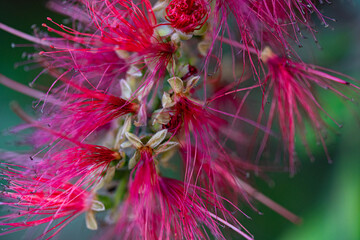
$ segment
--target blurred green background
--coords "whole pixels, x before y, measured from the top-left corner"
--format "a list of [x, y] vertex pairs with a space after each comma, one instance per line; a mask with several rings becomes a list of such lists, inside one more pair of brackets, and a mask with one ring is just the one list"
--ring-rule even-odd
[[[242, 219], [241, 221], [257, 239], [301, 240], [305, 239], [350, 240], [360, 240], [360, 135], [358, 102], [353, 103], [337, 101], [332, 94], [322, 94], [322, 103], [332, 116], [344, 124], [343, 128], [338, 130], [339, 134], [330, 133], [327, 143], [333, 163], [329, 164], [323, 153], [321, 146], [317, 146], [318, 151], [313, 151], [317, 161], [311, 163], [305, 154], [299, 154], [302, 164], [296, 176], [291, 178], [285, 173], [276, 173], [269, 175], [273, 181], [272, 186], [261, 180], [256, 181], [256, 185], [259, 190], [303, 218], [303, 223], [299, 225], [294, 225], [259, 203], [254, 204], [264, 215], [258, 215], [249, 208], [245, 208], [245, 212], [252, 217], [252, 220]], [[333, 4], [321, 7], [326, 15], [336, 18], [337, 22], [331, 24], [329, 28], [318, 26], [319, 32], [318, 37], [322, 50], [317, 46], [311, 38], [302, 42], [307, 46], [301, 50], [301, 54], [316, 64], [336, 70], [360, 79], [360, 15], [360, 1], [335, 0]], [[0, 21], [24, 32], [32, 34], [31, 26], [35, 24], [39, 26], [46, 21], [46, 16], [61, 17], [45, 9], [45, 0], [20, 0], [10, 1], [0, 0]], [[28, 44], [28, 42], [0, 30], [0, 73], [27, 85], [39, 73], [40, 69], [25, 71], [24, 67], [19, 67], [15, 69], [14, 64], [27, 60], [21, 58], [23, 52], [32, 52], [33, 48], [12, 48], [11, 43]], [[9, 103], [15, 99], [24, 109], [31, 110], [32, 99], [0, 85], [0, 129], [4, 131], [21, 122], [9, 108]], [[79, 218], [73, 223], [66, 227], [58, 239], [86, 239], [91, 233], [85, 226], [83, 218]], [[14, 137], [3, 134], [0, 138], [0, 149], [16, 149], [13, 143]], [[28, 238], [22, 232], [6, 236], [0, 236], [0, 239], [11, 239]], [[353, 113], [344, 105], [352, 105]]]

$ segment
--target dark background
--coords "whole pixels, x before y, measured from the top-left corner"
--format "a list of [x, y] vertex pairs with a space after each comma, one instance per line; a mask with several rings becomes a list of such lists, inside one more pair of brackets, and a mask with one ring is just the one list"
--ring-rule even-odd
[[[329, 164], [323, 153], [321, 146], [316, 146], [314, 153], [316, 158], [315, 162], [310, 162], [306, 154], [299, 153], [302, 163], [295, 177], [290, 178], [286, 173], [278, 173], [270, 174], [273, 184], [258, 179], [256, 185], [259, 190], [303, 218], [303, 225], [294, 225], [259, 203], [253, 203], [264, 215], [258, 215], [249, 208], [245, 207], [245, 211], [253, 220], [239, 219], [257, 239], [304, 240], [302, 239], [353, 240], [360, 239], [360, 131], [358, 118], [360, 111], [351, 112], [345, 105], [352, 105], [352, 109], [359, 109], [359, 104], [339, 101], [331, 94], [321, 93], [321, 103], [335, 118], [344, 124], [343, 128], [338, 130], [340, 134], [330, 133], [327, 142], [333, 162]], [[306, 46], [299, 51], [310, 62], [342, 72], [360, 80], [360, 20], [358, 12], [360, 11], [360, 1], [335, 1], [332, 5], [321, 7], [328, 16], [334, 17], [338, 20], [328, 28], [319, 25], [319, 41], [323, 50], [319, 49], [311, 38], [302, 42]], [[60, 16], [45, 9], [45, 0], [18, 0], [10, 1], [0, 0], [0, 22], [4, 23], [27, 33], [32, 34], [31, 26], [35, 24], [39, 26], [50, 16], [55, 19], [60, 19]], [[25, 71], [23, 67], [14, 68], [15, 64], [25, 61], [21, 58], [22, 52], [32, 52], [33, 48], [11, 48], [11, 43], [22, 44], [28, 44], [28, 42], [0, 30], [0, 73], [27, 85], [39, 73], [40, 69]], [[5, 130], [21, 122], [9, 108], [9, 103], [15, 99], [21, 106], [30, 111], [32, 99], [0, 85], [0, 130]], [[80, 217], [64, 229], [58, 239], [84, 239], [92, 233], [85, 228], [84, 218]], [[12, 143], [14, 137], [4, 134], [0, 139], [0, 149], [13, 149], [17, 148]], [[17, 239], [21, 236], [26, 239], [23, 232], [1, 237], [0, 239]], [[26, 234], [32, 234], [31, 230]]]

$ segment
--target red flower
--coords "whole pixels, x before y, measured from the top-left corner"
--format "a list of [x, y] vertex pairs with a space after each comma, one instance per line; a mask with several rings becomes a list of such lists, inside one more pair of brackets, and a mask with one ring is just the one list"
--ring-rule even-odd
[[46, 177], [50, 178], [52, 182], [62, 184], [60, 183], [70, 181], [79, 186], [84, 186], [86, 187], [93, 186], [99, 183], [103, 175], [108, 169], [111, 162], [122, 158], [121, 153], [113, 151], [105, 147], [96, 145], [77, 143], [77, 147], [71, 147], [66, 149], [62, 149], [58, 147], [50, 150], [44, 157], [41, 163], [34, 167], [37, 171]]
[[275, 1], [271, 0], [221, 0], [216, 2], [215, 15], [217, 23], [226, 24], [234, 19], [241, 36], [241, 42], [249, 48], [260, 48], [264, 42], [273, 47], [279, 47], [285, 50], [294, 52], [291, 46], [291, 40], [295, 41], [298, 45], [302, 46], [298, 37], [304, 37], [303, 29], [308, 30], [315, 40], [314, 30], [311, 20], [311, 14], [315, 13], [322, 23], [326, 26], [328, 26], [327, 20], [334, 20], [326, 17], [318, 10], [314, 1], [310, 0], [299, 1], [295, 0], [279, 0]]
[[[206, 226], [217, 239], [225, 239], [220, 229], [218, 223], [223, 224], [229, 227], [247, 239], [253, 239], [241, 230], [242, 226], [222, 204], [219, 196], [214, 195], [197, 186], [186, 184], [178, 180], [160, 177], [157, 173], [153, 156], [153, 152], [148, 148], [143, 148], [140, 152], [141, 156], [139, 162], [133, 170], [134, 178], [129, 183], [129, 196], [119, 211], [120, 216], [113, 234], [118, 238], [125, 239], [136, 239], [140, 238], [149, 239], [182, 239], [209, 238], [202, 225]], [[216, 214], [211, 212], [209, 209], [216, 209]], [[230, 223], [233, 222], [236, 226]]]
[[[5, 169], [3, 169], [2, 174], [8, 182], [6, 192], [2, 192], [2, 197], [7, 201], [0, 204], [10, 206], [13, 212], [7, 215], [1, 216], [2, 221], [0, 223], [1, 226], [8, 226], [9, 228], [0, 234], [3, 235], [31, 227], [43, 224], [48, 224], [47, 228], [39, 238], [51, 234], [48, 238], [51, 238], [75, 218], [81, 214], [91, 209], [93, 202], [93, 198], [91, 194], [72, 184], [65, 182], [53, 184], [52, 180], [46, 178], [34, 176], [30, 176], [24, 172], [25, 168], [18, 170], [19, 166], [15, 166], [17, 170], [8, 164]], [[57, 219], [61, 220], [54, 226], [50, 225]], [[48, 186], [45, 188], [41, 187], [44, 185]]]
[[[88, 136], [90, 134], [101, 127], [122, 116], [129, 114], [137, 114], [139, 108], [137, 103], [133, 103], [127, 100], [99, 91], [81, 87], [72, 82], [63, 80], [68, 84], [56, 89], [56, 93], [62, 100], [61, 104], [47, 109], [45, 117], [35, 123], [31, 123], [18, 129], [19, 130], [26, 127], [36, 127], [43, 126], [41, 130], [37, 131], [31, 139], [38, 146], [45, 144], [50, 143], [59, 138], [59, 134], [53, 134], [52, 130], [59, 133], [63, 136], [75, 139]], [[45, 125], [50, 131], [44, 131]]]
[[[324, 72], [325, 69], [316, 66], [295, 62], [287, 58], [275, 55], [269, 48], [265, 48], [262, 54], [262, 60], [268, 65], [268, 71], [264, 83], [273, 93], [273, 99], [270, 108], [268, 120], [268, 128], [270, 128], [276, 113], [277, 115], [280, 128], [287, 152], [289, 156], [289, 166], [291, 174], [295, 174], [295, 133], [297, 128], [299, 128], [303, 143], [307, 149], [309, 155], [311, 156], [306, 139], [305, 132], [305, 119], [309, 121], [312, 127], [315, 131], [316, 135], [321, 142], [329, 159], [326, 146], [321, 131], [326, 125], [321, 114], [321, 112], [330, 117], [317, 100], [313, 92], [313, 87], [317, 85], [323, 88], [328, 89], [340, 96], [349, 99], [340, 91], [337, 88], [341, 85], [358, 89], [360, 88], [340, 78]], [[265, 143], [267, 142], [268, 134], [266, 134], [258, 154], [258, 159], [265, 147]], [[265, 93], [265, 97], [262, 101], [267, 101], [269, 93]]]
[[[42, 26], [47, 27], [48, 31], [57, 33], [62, 39], [44, 38], [54, 44], [52, 46], [55, 50], [40, 53], [55, 58], [60, 58], [55, 62], [61, 62], [62, 58], [61, 53], [75, 52], [75, 56], [93, 57], [93, 53], [102, 57], [106, 53], [117, 53], [119, 58], [124, 59], [128, 64], [141, 63], [146, 63], [151, 70], [146, 81], [152, 81], [155, 75], [162, 77], [165, 73], [166, 67], [171, 60], [172, 56], [176, 49], [172, 42], [165, 40], [154, 31], [157, 26], [157, 21], [153, 12], [150, 1], [146, 0], [112, 0], [104, 0], [100, 1], [83, 1], [89, 11], [94, 29], [88, 33], [76, 30], [57, 23], [51, 19], [47, 19], [62, 29], [57, 30], [45, 24]], [[76, 70], [80, 62], [76, 58], [74, 64]], [[64, 46], [63, 42], [66, 40], [70, 41], [69, 47]], [[95, 63], [92, 59], [88, 59], [91, 63]], [[55, 44], [60, 40], [61, 44]], [[118, 63], [118, 60], [113, 63]], [[103, 70], [100, 74], [104, 73]]]

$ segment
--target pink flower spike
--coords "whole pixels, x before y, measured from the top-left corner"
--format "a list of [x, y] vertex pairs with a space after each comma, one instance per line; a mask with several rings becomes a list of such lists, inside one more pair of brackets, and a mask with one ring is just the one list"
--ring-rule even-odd
[[[129, 196], [122, 207], [119, 210], [120, 217], [117, 223], [115, 231], [116, 238], [127, 239], [135, 239], [142, 238], [151, 240], [160, 239], [197, 239], [195, 238], [210, 239], [203, 227], [206, 226], [217, 239], [225, 239], [218, 226], [219, 222], [233, 229], [247, 239], [252, 239], [252, 237], [241, 231], [241, 227], [235, 218], [220, 202], [215, 195], [201, 188], [194, 185], [189, 185], [186, 190], [183, 182], [174, 179], [164, 178], [159, 176], [156, 171], [155, 162], [152, 156], [152, 152], [145, 148], [141, 152], [140, 160], [133, 171], [134, 178], [129, 182]], [[217, 214], [212, 213], [209, 209], [215, 210]]]
[[[92, 195], [76, 186], [69, 183], [63, 183], [54, 185], [50, 179], [36, 177], [31, 177], [24, 174], [22, 170], [17, 170], [9, 165], [2, 169], [2, 174], [8, 182], [6, 192], [2, 192], [2, 198], [7, 201], [0, 204], [10, 206], [14, 212], [1, 217], [0, 226], [9, 226], [9, 228], [0, 234], [3, 235], [18, 231], [43, 224], [48, 224], [48, 227], [43, 234], [39, 238], [51, 234], [48, 238], [53, 237], [61, 229], [71, 222], [71, 220], [90, 209], [92, 205]], [[57, 218], [61, 221], [51, 228], [50, 226]], [[47, 184], [49, 188], [39, 188], [39, 184]]]
[[[45, 24], [43, 24], [50, 32], [54, 32], [61, 36], [64, 40], [68, 40], [72, 42], [81, 44], [84, 47], [70, 48], [59, 48], [55, 45], [55, 50], [47, 52], [47, 55], [65, 52], [75, 52], [79, 51], [84, 52], [114, 52], [119, 53], [123, 51], [138, 55], [127, 59], [129, 63], [142, 62], [141, 58], [145, 58], [147, 63], [151, 65], [157, 65], [157, 71], [161, 67], [165, 67], [170, 60], [175, 48], [171, 42], [164, 42], [160, 37], [155, 34], [155, 28], [157, 24], [155, 16], [152, 10], [150, 1], [146, 0], [117, 0], [111, 1], [105, 0], [103, 1], [85, 1], [84, 3], [88, 9], [94, 25], [97, 31], [93, 34], [89, 33], [84, 33], [57, 23], [49, 18], [49, 20], [62, 30], [57, 30]], [[159, 65], [159, 59], [161, 64]]]
[[144, 74], [143, 82], [137, 91], [142, 87], [154, 83], [159, 83], [161, 78], [167, 73], [166, 68], [173, 59], [177, 46], [171, 41], [165, 37], [161, 36], [158, 31], [155, 31], [158, 26], [157, 21], [153, 12], [150, 1], [146, 0], [116, 0], [112, 1], [83, 1], [87, 9], [92, 21], [92, 28], [87, 32], [74, 29], [57, 23], [50, 18], [47, 19], [55, 24], [55, 28], [43, 24], [49, 31], [57, 34], [61, 37], [57, 38], [48, 37], [44, 39], [54, 42], [53, 48], [41, 53], [39, 61], [44, 63], [46, 67], [52, 70], [56, 70], [56, 68], [65, 69], [69, 71], [73, 68], [78, 71], [76, 80], [78, 84], [84, 82], [84, 78], [96, 88], [108, 90], [117, 78], [124, 76], [129, 66], [137, 64], [142, 66], [141, 68], [147, 69]]
[[[92, 124], [88, 122], [84, 122], [82, 126], [90, 130], [90, 131], [95, 129], [115, 119], [127, 114], [136, 114], [138, 110], [138, 104], [130, 102], [124, 99], [108, 94], [102, 92], [81, 87], [71, 83], [68, 83], [70, 86], [79, 91], [78, 93], [69, 94], [68, 99], [69, 101], [67, 105], [65, 105], [63, 109], [65, 113], [68, 112], [73, 113], [74, 120], [77, 119], [77, 124], [85, 120], [90, 120], [96, 119], [96, 125]], [[83, 131], [88, 132], [84, 128], [78, 131]]]
[[[295, 0], [217, 0], [214, 10], [213, 38], [222, 37], [226, 31], [228, 38], [233, 38], [237, 30], [240, 34], [245, 57], [247, 52], [250, 57], [249, 50], [254, 49], [262, 48], [264, 44], [268, 45], [279, 50], [287, 54], [291, 53], [297, 56], [296, 52], [292, 45], [293, 41], [302, 48], [301, 38], [306, 38], [306, 33], [309, 33], [317, 43], [314, 26], [311, 19], [312, 15], [316, 15], [321, 22], [326, 27], [329, 25], [327, 20], [334, 21], [336, 20], [324, 16], [317, 7], [317, 4], [310, 0], [299, 1]], [[235, 25], [239, 28], [225, 31], [222, 29], [231, 29]]]
[[[138, 104], [109, 94], [79, 86], [72, 82], [62, 79], [67, 85], [62, 86], [57, 93], [64, 103], [58, 108], [51, 108], [47, 113], [47, 117], [43, 118], [36, 124], [29, 124], [30, 127], [48, 126], [50, 135], [44, 130], [37, 131], [36, 136], [34, 139], [38, 146], [54, 141], [60, 137], [56, 134], [51, 134], [51, 131], [62, 132], [61, 135], [66, 136], [69, 138], [78, 139], [87, 136], [97, 129], [124, 115], [131, 114], [137, 114], [138, 108]], [[68, 92], [63, 94], [62, 89]]]
[[221, 147], [216, 138], [226, 126], [227, 122], [211, 113], [198, 103], [181, 94], [175, 94], [174, 99], [175, 105], [170, 108], [165, 108], [162, 114], [169, 114], [171, 120], [162, 127], [179, 136], [184, 136], [184, 142], [181, 143], [182, 147], [187, 153], [184, 159], [185, 171], [185, 182], [188, 183], [193, 182], [196, 178], [196, 173], [194, 173], [194, 161], [198, 158], [192, 154], [193, 144], [196, 149], [201, 149], [197, 154], [208, 156], [203, 158], [207, 162], [211, 162], [214, 158], [211, 156], [216, 156], [217, 152], [222, 150]]
[[64, 150], [55, 148], [46, 154], [41, 163], [36, 167], [37, 171], [45, 176], [51, 177], [51, 181], [59, 183], [63, 182], [72, 181], [72, 182], [77, 181], [74, 184], [78, 186], [87, 186], [85, 187], [93, 186], [99, 183], [103, 173], [106, 172], [111, 162], [122, 158], [121, 153], [113, 151], [105, 147], [101, 146], [86, 144], [79, 144], [78, 146], [65, 149]]
[[[353, 84], [338, 77], [325, 73], [326, 69], [312, 65], [307, 65], [303, 63], [294, 62], [287, 58], [275, 55], [269, 48], [265, 48], [260, 59], [268, 66], [268, 72], [263, 83], [268, 87], [267, 91], [273, 91], [273, 98], [270, 109], [268, 121], [268, 128], [270, 128], [277, 112], [281, 133], [286, 145], [289, 161], [290, 174], [295, 174], [295, 132], [298, 127], [300, 135], [309, 155], [312, 156], [306, 140], [305, 131], [305, 118], [310, 122], [315, 132], [317, 137], [320, 141], [329, 160], [330, 158], [321, 131], [326, 124], [320, 113], [321, 111], [327, 116], [332, 119], [334, 123], [341, 127], [322, 107], [316, 98], [313, 92], [313, 86], [319, 86], [325, 89], [329, 89], [341, 97], [350, 100], [351, 98], [345, 95], [344, 91], [338, 90], [337, 87], [350, 87], [355, 91], [359, 92], [360, 88]], [[266, 133], [259, 151], [257, 157], [259, 159], [267, 141], [268, 136]], [[264, 103], [268, 98], [268, 94], [265, 94]], [[306, 113], [304, 118], [301, 113]]]
[[[318, 143], [330, 162], [325, 130], [335, 130], [334, 124], [341, 126], [331, 115], [337, 102], [327, 100], [328, 112], [319, 97], [328, 91], [344, 100], [354, 101], [352, 96], [360, 93], [360, 88], [356, 80], [331, 70], [302, 62], [296, 46], [300, 47], [307, 34], [316, 41], [316, 22], [327, 26], [332, 19], [323, 15], [321, 7], [330, 2], [322, 0], [48, 0], [47, 8], [63, 16], [47, 17], [41, 26], [32, 25], [33, 35], [24, 33], [0, 22], [0, 30], [21, 38], [19, 43], [10, 44], [12, 48], [24, 48], [21, 62], [14, 65], [36, 73], [27, 87], [0, 74], [0, 84], [36, 99], [33, 112], [24, 105], [24, 110], [15, 101], [10, 104], [11, 109], [24, 123], [4, 132], [18, 135], [10, 150], [0, 149], [0, 218], [0, 237], [13, 233], [37, 240], [53, 238], [73, 220], [84, 213], [86, 227], [102, 240], [128, 240], [137, 239], [152, 240], [215, 239], [224, 240], [230, 238], [253, 240], [254, 236], [245, 228], [253, 215], [262, 215], [256, 205], [261, 203], [295, 224], [302, 222], [300, 218], [253, 187], [258, 178], [272, 184], [273, 172], [289, 172], [293, 176], [298, 165], [297, 153], [299, 145], [312, 158], [314, 143]], [[242, 204], [251, 211], [250, 215], [241, 209]]]

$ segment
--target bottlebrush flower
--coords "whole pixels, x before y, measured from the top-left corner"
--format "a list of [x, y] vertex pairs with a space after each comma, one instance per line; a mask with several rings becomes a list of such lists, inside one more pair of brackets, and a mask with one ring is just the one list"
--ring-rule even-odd
[[[23, 170], [29, 171], [22, 167], [15, 165], [7, 165], [2, 170], [2, 175], [8, 183], [6, 189], [2, 194], [3, 201], [0, 204], [10, 207], [13, 213], [1, 216], [0, 225], [9, 227], [4, 232], [0, 233], [2, 235], [36, 226], [43, 224], [48, 224], [44, 232], [39, 238], [45, 237], [52, 238], [63, 228], [79, 215], [88, 211], [102, 211], [105, 209], [102, 203], [94, 199], [93, 194], [67, 182], [58, 183], [54, 184], [51, 179], [26, 174]], [[91, 226], [95, 227], [92, 213], [88, 219]], [[41, 185], [47, 185], [47, 188], [42, 188]]]
[[[132, 159], [137, 159], [129, 161], [129, 167], [133, 168], [132, 173], [135, 177], [129, 181], [129, 195], [127, 199], [119, 210], [120, 215], [114, 233], [118, 237], [135, 239], [139, 238], [152, 239], [175, 239], [209, 238], [203, 229], [199, 224], [204, 224], [218, 239], [225, 239], [219, 228], [218, 223], [224, 224], [248, 239], [253, 239], [245, 233], [241, 231], [241, 224], [238, 228], [231, 224], [229, 219], [238, 225], [237, 221], [224, 207], [218, 197], [198, 187], [191, 185], [185, 185], [180, 181], [172, 179], [161, 177], [158, 172], [157, 167], [158, 161], [154, 159], [153, 155], [162, 151], [166, 151], [175, 146], [169, 142], [159, 145], [165, 138], [167, 130], [162, 130], [157, 133], [144, 145], [141, 140], [132, 134], [128, 133], [126, 135], [131, 144], [138, 149]], [[209, 211], [208, 208], [217, 209], [217, 215]], [[221, 218], [219, 215], [226, 216], [227, 221]]]
[[[307, 32], [316, 40], [314, 25], [311, 19], [312, 14], [317, 16], [324, 26], [329, 26], [328, 21], [334, 21], [334, 19], [324, 16], [317, 7], [317, 2], [310, 0], [301, 1], [293, 0], [280, 0], [276, 1], [270, 0], [218, 0], [215, 5], [213, 16], [214, 21], [212, 25], [213, 29], [211, 35], [213, 39], [221, 40], [221, 36], [227, 34], [230, 39], [235, 38], [236, 34], [240, 34], [241, 38], [241, 43], [244, 44], [244, 57], [248, 54], [252, 53], [252, 49], [259, 49], [263, 48], [265, 44], [269, 46], [283, 50], [287, 54], [297, 54], [291, 43], [295, 42], [298, 46], [302, 47], [301, 38], [306, 38]], [[237, 29], [228, 30], [224, 31], [223, 28], [227, 29], [229, 25], [233, 26], [237, 26]]]
[[171, 132], [179, 138], [185, 169], [184, 182], [187, 184], [194, 183], [198, 184], [208, 190], [216, 192], [213, 183], [209, 181], [213, 176], [212, 168], [201, 167], [203, 166], [216, 164], [219, 159], [224, 158], [228, 160], [229, 170], [233, 168], [235, 163], [230, 156], [231, 152], [222, 143], [222, 139], [233, 139], [235, 144], [238, 144], [242, 139], [232, 137], [237, 131], [227, 132], [228, 122], [213, 113], [219, 113], [223, 117], [230, 116], [231, 120], [237, 119], [259, 126], [244, 118], [233, 114], [229, 114], [200, 104], [197, 100], [191, 98], [191, 91], [199, 80], [199, 76], [194, 76], [188, 79], [186, 83], [176, 76], [168, 80], [173, 92], [171, 95], [165, 92], [162, 98], [162, 104], [163, 108], [154, 113], [154, 123], [160, 123], [166, 129]]
[[76, 185], [89, 187], [98, 184], [101, 178], [103, 173], [106, 173], [109, 167], [110, 163], [121, 160], [122, 158], [122, 154], [116, 151], [114, 151], [102, 146], [87, 144], [77, 143], [77, 146], [64, 149], [62, 149], [57, 146], [49, 151], [44, 157], [42, 162], [35, 167], [35, 169], [45, 176], [51, 176], [51, 181], [60, 183], [66, 181], [76, 181]]
[[327, 20], [334, 20], [324, 16], [317, 8], [315, 1], [309, 0], [302, 1], [290, 0], [270, 1], [272, 0], [265, 0], [261, 1], [249, 1], [249, 6], [251, 11], [262, 24], [263, 29], [261, 31], [265, 32], [265, 38], [267, 34], [270, 39], [266, 42], [271, 43], [272, 38], [280, 44], [276, 45], [289, 49], [291, 45], [288, 41], [293, 39], [300, 47], [302, 45], [297, 35], [304, 38], [303, 29], [307, 30], [313, 37], [316, 41], [314, 26], [311, 20], [311, 15], [313, 14], [317, 16], [324, 26], [328, 26]]
[[[73, 51], [51, 52], [54, 50], [50, 48], [47, 49], [43, 47], [46, 50], [37, 55], [34, 56], [34, 60], [39, 63], [51, 74], [60, 70], [71, 71], [73, 82], [76, 82], [78, 85], [89, 84], [98, 90], [105, 91], [111, 91], [116, 86], [117, 80], [125, 75], [128, 67], [125, 61], [114, 52], [103, 52], [99, 51], [95, 52], [87, 51]], [[68, 48], [74, 49], [75, 46], [70, 47], [68, 43], [64, 43], [63, 49]], [[60, 43], [56, 40], [57, 47], [60, 48]]]
[[204, 132], [208, 131], [212, 127], [218, 127], [218, 124], [224, 124], [224, 121], [212, 115], [205, 110], [198, 101], [190, 97], [190, 91], [196, 84], [200, 78], [199, 76], [193, 76], [186, 82], [186, 86], [180, 78], [176, 77], [168, 79], [168, 81], [173, 91], [172, 95], [165, 92], [162, 98], [162, 104], [163, 108], [154, 115], [154, 121], [163, 124], [165, 128], [172, 132], [177, 133], [184, 128], [188, 132], [192, 129], [196, 131], [204, 130]]
[[199, 154], [205, 154], [208, 158], [202, 158], [210, 162], [219, 150], [216, 138], [217, 134], [225, 127], [226, 121], [210, 113], [201, 105], [189, 96], [190, 94], [190, 90], [195, 86], [199, 79], [199, 76], [194, 76], [187, 81], [186, 86], [180, 78], [176, 77], [168, 79], [168, 81], [173, 91], [172, 95], [165, 92], [162, 98], [162, 104], [163, 108], [156, 113], [154, 117], [156, 122], [162, 124], [164, 128], [180, 137], [183, 141], [182, 144], [187, 152], [187, 156], [185, 160], [186, 171], [185, 182], [190, 182], [194, 176], [193, 175], [192, 163], [197, 158], [191, 155], [192, 144], [195, 144], [195, 149], [200, 148]]
[[[66, 81], [67, 84], [56, 90], [63, 101], [60, 106], [56, 106], [47, 111], [46, 116], [35, 124], [30, 123], [22, 128], [42, 125], [43, 126], [48, 126], [52, 131], [61, 132], [64, 137], [66, 135], [71, 138], [77, 139], [84, 137], [101, 127], [122, 116], [129, 114], [137, 114], [139, 109], [138, 104], [109, 94], [79, 86], [69, 81]], [[52, 142], [58, 138], [58, 136], [46, 131], [41, 130], [35, 133], [36, 137], [32, 139], [40, 146], [46, 143]], [[67, 91], [65, 95], [63, 91]]]
[[[300, 222], [298, 218], [257, 191], [244, 181], [252, 174], [263, 177], [275, 167], [261, 165], [248, 159], [244, 162], [242, 154], [255, 145], [248, 136], [257, 136], [259, 130], [265, 131], [256, 160], [260, 158], [270, 135], [273, 121], [277, 114], [286, 152], [290, 159], [290, 172], [294, 173], [295, 132], [298, 128], [306, 146], [304, 130], [308, 120], [324, 145], [320, 130], [325, 124], [321, 113], [322, 109], [313, 92], [314, 84], [327, 88], [346, 99], [345, 92], [336, 88], [338, 84], [358, 90], [355, 85], [329, 74], [324, 69], [278, 56], [262, 45], [276, 46], [277, 51], [288, 54], [292, 40], [299, 42], [298, 37], [301, 26], [313, 33], [313, 27], [310, 19], [312, 10], [325, 23], [325, 18], [316, 8], [314, 1], [278, 0], [160, 0], [153, 6], [151, 0], [74, 0], [63, 2], [50, 0], [49, 7], [70, 18], [63, 25], [48, 17], [49, 24], [42, 24], [47, 32], [36, 30], [33, 37], [0, 23], [0, 28], [32, 42], [41, 53], [31, 55], [29, 62], [45, 67], [28, 87], [0, 75], [0, 83], [44, 102], [36, 118], [29, 117], [24, 111], [12, 104], [12, 109], [27, 123], [14, 128], [14, 132], [29, 128], [36, 129], [21, 140], [36, 153], [25, 162], [27, 155], [0, 150], [0, 159], [8, 162], [2, 170], [6, 191], [0, 195], [5, 201], [1, 203], [14, 211], [0, 218], [0, 225], [9, 227], [1, 235], [44, 224], [46, 229], [38, 238], [53, 237], [73, 219], [85, 212], [88, 229], [97, 230], [95, 211], [107, 210], [103, 223], [113, 230], [101, 233], [101, 239], [225, 239], [226, 234], [220, 226], [232, 229], [245, 239], [254, 238], [237, 220], [236, 212], [248, 217], [235, 205], [244, 200], [251, 205], [251, 198], [257, 199], [293, 222]], [[257, 87], [263, 90], [263, 102], [273, 96], [266, 128], [260, 125], [265, 111], [255, 112], [249, 92]], [[222, 55], [222, 43], [244, 50], [242, 57], [232, 51], [233, 77], [239, 81], [227, 82], [227, 54]], [[46, 73], [56, 78], [45, 92], [31, 88], [45, 89], [34, 84], [37, 78]], [[253, 76], [260, 81], [255, 85], [240, 86]], [[250, 112], [248, 116], [258, 116], [258, 122], [245, 118], [243, 108]], [[243, 65], [241, 76], [236, 72], [238, 59]], [[253, 71], [247, 71], [248, 60]], [[249, 130], [244, 122], [256, 128]], [[235, 94], [244, 91], [240, 98]], [[201, 95], [205, 101], [196, 100]]]
[[[28, 166], [26, 173], [33, 174], [50, 179], [47, 183], [51, 182], [52, 185], [60, 184], [64, 182], [71, 182], [75, 185], [87, 188], [91, 188], [98, 184], [103, 178], [105, 173], [107, 173], [112, 163], [117, 164], [124, 157], [124, 153], [119, 150], [115, 151], [103, 146], [83, 143], [65, 136], [60, 133], [50, 129], [39, 126], [38, 129], [38, 133], [42, 133], [47, 135], [51, 135], [61, 140], [44, 148], [32, 155], [18, 154], [10, 152], [4, 152], [2, 159], [15, 164], [20, 164]], [[42, 186], [46, 188], [50, 186]]]
[[[296, 129], [298, 129], [304, 145], [307, 149], [309, 156], [311, 156], [306, 139], [305, 132], [305, 120], [309, 121], [322, 145], [327, 156], [330, 160], [321, 130], [327, 125], [323, 119], [321, 112], [331, 118], [321, 106], [313, 92], [313, 87], [317, 85], [323, 88], [331, 90], [336, 94], [347, 99], [350, 99], [337, 88], [342, 86], [351, 88], [358, 91], [360, 88], [349, 82], [325, 72], [326, 69], [312, 65], [308, 65], [301, 62], [295, 62], [285, 57], [281, 57], [272, 52], [270, 48], [265, 48], [261, 54], [261, 58], [268, 68], [268, 72], [263, 83], [268, 87], [263, 101], [268, 101], [268, 91], [273, 91], [273, 100], [271, 104], [268, 120], [268, 127], [270, 128], [277, 113], [278, 121], [289, 159], [289, 167], [291, 174], [295, 174], [295, 137]], [[259, 158], [264, 148], [269, 135], [265, 135], [257, 157]]]
[[63, 49], [62, 46], [57, 47], [55, 43], [53, 46], [55, 50], [46, 52], [46, 55], [62, 53], [63, 52], [84, 52], [88, 53], [107, 52], [117, 53], [119, 57], [125, 60], [129, 65], [134, 63], [145, 64], [151, 69], [145, 81], [147, 82], [156, 81], [158, 77], [162, 77], [165, 73], [167, 64], [172, 60], [172, 56], [176, 49], [171, 41], [167, 41], [157, 34], [155, 30], [158, 25], [149, 0], [140, 0], [136, 1], [130, 0], [116, 0], [112, 1], [106, 0], [101, 1], [82, 1], [87, 7], [91, 17], [93, 25], [97, 29], [92, 33], [81, 32], [50, 20], [62, 30], [57, 30], [45, 24], [42, 25], [51, 32], [55, 32], [63, 38], [59, 40], [66, 40], [80, 44], [81, 47]]

